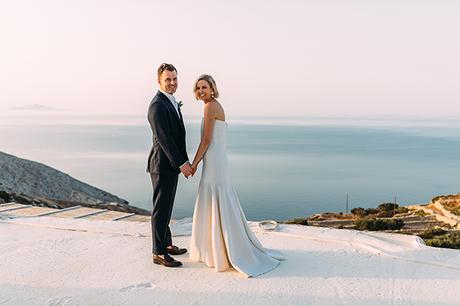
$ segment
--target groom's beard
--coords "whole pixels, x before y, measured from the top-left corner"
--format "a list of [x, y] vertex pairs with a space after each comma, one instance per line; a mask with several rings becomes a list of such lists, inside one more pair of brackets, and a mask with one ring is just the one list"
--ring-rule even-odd
[[167, 87], [166, 85], [166, 89], [165, 91], [170, 94], [173, 95], [176, 91], [178, 86], [176, 85], [168, 85]]

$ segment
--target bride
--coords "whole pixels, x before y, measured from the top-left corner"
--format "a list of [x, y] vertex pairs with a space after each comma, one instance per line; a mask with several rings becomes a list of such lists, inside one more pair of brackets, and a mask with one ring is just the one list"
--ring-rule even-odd
[[224, 271], [232, 267], [247, 277], [257, 276], [270, 271], [278, 266], [283, 257], [280, 253], [272, 250], [265, 249], [251, 231], [239, 202], [237, 195], [231, 184], [229, 167], [226, 149], [226, 134], [227, 124], [225, 120], [225, 113], [221, 104], [216, 100], [219, 96], [215, 80], [209, 75], [202, 75], [195, 81], [194, 90], [196, 99], [204, 102], [204, 116], [202, 124], [201, 141], [191, 166], [194, 174], [199, 164], [203, 160], [202, 176], [200, 181], [193, 218], [190, 258], [191, 260], [204, 262], [208, 267], [213, 267], [217, 271]]

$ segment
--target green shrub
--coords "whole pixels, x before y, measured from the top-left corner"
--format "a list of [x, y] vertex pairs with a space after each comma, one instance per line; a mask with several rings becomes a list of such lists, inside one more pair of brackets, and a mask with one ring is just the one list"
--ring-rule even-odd
[[399, 207], [399, 205], [394, 203], [383, 203], [378, 206], [378, 208], [369, 208], [365, 209], [361, 207], [353, 208], [351, 211], [352, 214], [358, 216], [364, 217], [365, 216], [374, 215], [379, 218], [389, 218], [394, 216], [395, 214], [406, 213], [409, 211], [408, 208], [404, 207]]
[[381, 230], [397, 230], [401, 229], [404, 225], [404, 221], [400, 219], [389, 219], [367, 218], [362, 218], [364, 219], [357, 220], [354, 225], [355, 225], [355, 229], [362, 230], [376, 231]]
[[420, 209], [416, 211], [415, 212], [414, 214], [418, 216], [423, 217], [429, 215], [428, 213], [427, 213], [423, 210]]
[[434, 227], [436, 228], [431, 228], [424, 231], [417, 236], [421, 237], [423, 239], [430, 239], [436, 236], [444, 235], [448, 232], [446, 230], [438, 227]]
[[379, 210], [374, 208], [369, 208], [365, 210], [365, 215], [375, 215], [379, 213]]
[[365, 216], [365, 209], [361, 207], [356, 207], [358, 208], [352, 208], [350, 212], [354, 215], [361, 216]]
[[0, 191], [0, 198], [1, 198], [7, 202], [10, 202], [11, 200], [11, 198], [9, 194], [5, 191]]
[[378, 205], [377, 209], [380, 211], [391, 211], [396, 210], [399, 206], [398, 204], [394, 203], [383, 203], [379, 205]]
[[380, 211], [376, 216], [379, 218], [390, 218], [392, 217], [397, 213], [393, 210], [389, 211]]
[[459, 216], [460, 216], [460, 207], [457, 207], [453, 209], [452, 208], [451, 212], [456, 215]]
[[398, 207], [400, 208], [396, 209], [396, 211], [399, 215], [401, 213], [405, 213], [409, 212], [409, 209], [406, 207]]
[[308, 219], [306, 218], [296, 218], [286, 221], [286, 224], [293, 224], [308, 225]]
[[435, 238], [425, 240], [426, 245], [436, 247], [447, 248], [456, 249], [460, 249], [460, 231], [456, 231], [454, 232], [446, 233], [446, 234], [438, 236], [433, 237]]

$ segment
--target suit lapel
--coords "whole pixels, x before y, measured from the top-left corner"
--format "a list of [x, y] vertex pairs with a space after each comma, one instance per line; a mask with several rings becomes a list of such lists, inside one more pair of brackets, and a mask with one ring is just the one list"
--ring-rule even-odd
[[185, 126], [183, 121], [183, 117], [179, 106], [178, 109], [180, 117], [180, 121], [181, 125], [185, 132]]
[[170, 112], [173, 112], [183, 130], [185, 130], [185, 127], [183, 121], [182, 115], [179, 107], [179, 114], [178, 114], [168, 97], [162, 93], [163, 92], [158, 91], [159, 96], [162, 97], [162, 102], [165, 103], [170, 110]]

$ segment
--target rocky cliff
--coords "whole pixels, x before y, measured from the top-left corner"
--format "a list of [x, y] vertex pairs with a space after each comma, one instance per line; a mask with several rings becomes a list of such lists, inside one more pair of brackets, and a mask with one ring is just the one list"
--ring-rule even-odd
[[129, 204], [127, 201], [107, 192], [80, 181], [60, 171], [40, 163], [20, 158], [1, 152], [0, 153], [0, 190], [33, 196], [41, 196], [51, 199], [92, 204], [105, 203]]

